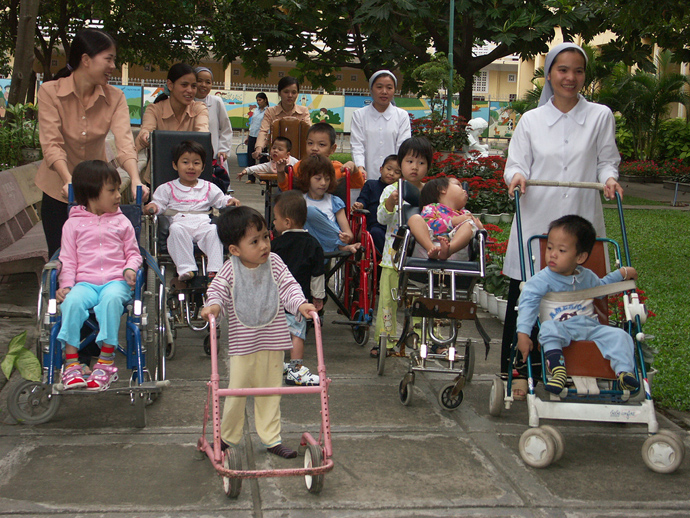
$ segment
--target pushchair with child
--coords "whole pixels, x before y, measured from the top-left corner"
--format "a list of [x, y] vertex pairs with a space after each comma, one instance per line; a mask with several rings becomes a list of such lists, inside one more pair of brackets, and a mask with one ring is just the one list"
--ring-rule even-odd
[[[631, 391], [622, 387], [610, 365], [593, 341], [573, 341], [562, 350], [569, 379], [564, 389], [547, 400], [536, 394], [531, 359], [527, 360], [528, 391], [527, 398], [529, 429], [522, 434], [519, 444], [519, 451], [524, 463], [541, 469], [562, 458], [565, 448], [564, 436], [552, 425], [540, 425], [541, 419], [566, 420], [647, 425], [649, 436], [642, 446], [642, 456], [645, 463], [652, 470], [661, 473], [670, 473], [677, 469], [684, 457], [684, 445], [680, 438], [668, 430], [660, 430], [657, 421], [644, 359], [644, 344], [648, 338], [642, 330], [647, 314], [645, 307], [640, 301], [635, 281], [629, 280], [590, 289], [548, 294], [544, 297], [560, 302], [593, 299], [600, 323], [621, 327], [631, 336], [635, 349], [635, 375], [640, 387]], [[615, 267], [631, 266], [631, 261], [620, 195], [616, 195], [622, 245], [610, 238], [598, 238], [594, 249], [583, 265], [601, 277], [607, 273], [609, 261], [608, 251], [613, 250]], [[509, 410], [514, 399], [512, 395], [513, 371], [511, 367], [506, 380], [494, 378], [490, 396], [490, 416], [500, 416], [503, 407]], [[522, 275], [525, 280], [528, 258], [530, 273], [534, 276], [535, 244], [539, 242], [540, 264], [545, 264], [544, 259], [546, 236], [531, 236], [528, 242], [526, 259], [523, 247], [519, 247]], [[594, 183], [570, 182], [527, 181], [527, 185], [535, 186], [585, 188], [603, 190], [603, 185]], [[621, 292], [625, 316], [620, 322], [609, 322], [609, 298]], [[520, 208], [520, 193], [515, 189], [516, 219], [519, 242], [523, 242]], [[510, 365], [516, 364], [517, 332], [511, 350]], [[545, 385], [548, 381], [546, 369], [542, 369], [542, 380]], [[545, 366], [544, 351], [540, 349], [541, 363]]]
[[[178, 212], [167, 211], [160, 215], [145, 215], [145, 240], [152, 254], [160, 264], [162, 281], [157, 287], [163, 294], [160, 298], [162, 302], [158, 309], [163, 316], [160, 320], [163, 324], [160, 331], [166, 344], [166, 358], [172, 360], [176, 351], [175, 338], [179, 327], [188, 327], [194, 331], [205, 331], [209, 325], [199, 318], [199, 312], [203, 305], [203, 299], [208, 281], [206, 266], [206, 258], [195, 244], [194, 253], [199, 274], [184, 283], [175, 277], [175, 265], [167, 250], [167, 242], [170, 226], [170, 217]], [[155, 130], [151, 134], [151, 189], [152, 193], [158, 186], [179, 177], [172, 165], [173, 149], [183, 141], [192, 140], [202, 144], [206, 151], [206, 163], [200, 178], [213, 183], [212, 146], [210, 133]], [[204, 349], [207, 355], [211, 353], [208, 336], [204, 339]], [[210, 218], [213, 211], [208, 212]]]
[[[126, 367], [132, 371], [127, 386], [114, 385], [104, 392], [128, 395], [131, 403], [135, 408], [135, 426], [141, 428], [146, 427], [146, 407], [154, 401], [166, 385], [165, 347], [159, 339], [160, 322], [157, 307], [160, 303], [160, 293], [153, 288], [161, 274], [155, 260], [144, 248], [140, 247], [144, 263], [137, 273], [133, 299], [122, 309], [126, 316], [126, 346], [118, 346], [117, 350], [126, 357]], [[42, 273], [38, 304], [38, 356], [42, 366], [42, 379], [38, 381], [24, 380], [13, 387], [8, 396], [8, 412], [19, 422], [25, 424], [41, 424], [49, 421], [58, 412], [62, 395], [94, 394], [86, 390], [74, 389], [65, 392], [60, 373], [63, 366], [63, 350], [57, 338], [61, 327], [60, 307], [56, 299], [60, 267], [59, 250], [45, 266]], [[133, 224], [138, 239], [140, 235], [142, 209], [141, 198], [141, 188], [138, 189], [136, 204], [120, 206], [121, 210]], [[94, 315], [92, 311], [84, 327], [90, 331], [82, 339], [80, 350], [94, 343], [99, 329]], [[152, 275], [147, 278], [145, 271]]]
[[[356, 343], [362, 346], [369, 341], [369, 330], [373, 323], [373, 314], [376, 301], [377, 283], [377, 263], [374, 242], [366, 227], [366, 210], [351, 211], [350, 184], [350, 172], [346, 169], [333, 195], [341, 198], [345, 204], [345, 208], [354, 237], [353, 243], [361, 244], [356, 252], [340, 251], [329, 252], [324, 254], [328, 264], [325, 276], [325, 292], [337, 307], [338, 313], [345, 316], [348, 320], [334, 320], [332, 324], [350, 326]], [[293, 188], [293, 175], [292, 168], [288, 167], [288, 187]]]
[[[472, 379], [476, 354], [473, 340], [469, 338], [460, 338], [459, 333], [463, 320], [473, 320], [488, 353], [490, 339], [477, 317], [477, 307], [470, 297], [477, 280], [485, 275], [485, 257], [486, 231], [478, 231], [469, 246], [469, 261], [444, 261], [413, 257], [415, 242], [407, 223], [410, 217], [419, 212], [419, 190], [401, 178], [398, 183], [399, 201], [398, 211], [399, 229], [394, 247], [397, 251], [395, 261], [399, 276], [399, 286], [394, 296], [405, 315], [403, 330], [396, 345], [399, 356], [405, 356], [405, 346], [410, 347], [408, 370], [399, 385], [399, 396], [403, 405], [410, 405], [417, 373], [433, 373], [452, 379], [443, 385], [438, 394], [438, 402], [445, 410], [454, 410], [461, 404], [463, 397], [462, 388]], [[378, 374], [382, 375], [385, 369], [387, 336], [383, 335], [379, 337]], [[414, 318], [421, 320], [421, 328], [418, 333], [413, 323]]]

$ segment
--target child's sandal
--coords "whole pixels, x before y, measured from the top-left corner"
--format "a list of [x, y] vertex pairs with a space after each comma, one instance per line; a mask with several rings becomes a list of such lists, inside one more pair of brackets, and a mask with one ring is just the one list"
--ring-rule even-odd
[[92, 391], [103, 391], [108, 389], [112, 383], [118, 380], [118, 368], [114, 365], [96, 364], [93, 371], [87, 381], [87, 390]]
[[70, 389], [86, 387], [87, 383], [83, 376], [83, 370], [81, 364], [75, 363], [69, 367], [64, 370], [61, 380], [65, 390], [70, 390]]

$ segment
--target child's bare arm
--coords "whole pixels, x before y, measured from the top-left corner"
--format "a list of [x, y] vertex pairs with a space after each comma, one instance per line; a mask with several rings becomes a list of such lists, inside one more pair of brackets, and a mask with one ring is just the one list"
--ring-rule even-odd
[[348, 244], [353, 241], [354, 236], [349, 225], [345, 211], [345, 209], [340, 209], [336, 214], [336, 220], [341, 230], [339, 237], [342, 242]]
[[394, 211], [398, 204], [398, 201], [399, 197], [397, 189], [390, 194], [390, 196], [386, 199], [384, 204], [386, 209], [389, 213]]
[[522, 355], [523, 362], [526, 362], [530, 352], [533, 347], [533, 343], [529, 335], [525, 333], [517, 332], [518, 340], [517, 345], [518, 349]]
[[637, 280], [638, 276], [636, 269], [630, 266], [625, 266], [627, 267], [623, 267], [619, 270], [622, 276], [623, 276], [623, 280]]

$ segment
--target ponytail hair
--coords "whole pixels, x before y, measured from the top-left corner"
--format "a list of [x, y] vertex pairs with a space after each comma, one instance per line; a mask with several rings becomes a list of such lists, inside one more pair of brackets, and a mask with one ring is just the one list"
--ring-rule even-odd
[[81, 61], [84, 54], [93, 57], [102, 52], [116, 46], [116, 43], [112, 36], [102, 30], [93, 28], [85, 28], [77, 32], [72, 42], [66, 67], [57, 72], [53, 79], [57, 79], [68, 76], [81, 65]]
[[[196, 77], [196, 72], [192, 66], [188, 64], [183, 62], [179, 62], [171, 66], [169, 70], [167, 75], [167, 79], [173, 83], [185, 75], [192, 74]], [[169, 91], [166, 82], [166, 85], [164, 89], [164, 93], [162, 93], [155, 99], [154, 104], [165, 100], [169, 98]]]

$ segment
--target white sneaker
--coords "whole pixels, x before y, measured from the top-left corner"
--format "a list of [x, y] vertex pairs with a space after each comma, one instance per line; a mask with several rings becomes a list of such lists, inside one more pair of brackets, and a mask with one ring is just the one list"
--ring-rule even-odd
[[283, 376], [286, 376], [288, 372], [290, 365], [290, 363], [288, 362], [283, 362]]
[[287, 373], [286, 384], [291, 385], [310, 386], [319, 384], [319, 376], [312, 374], [308, 368], [304, 365], [297, 371], [289, 369]]

